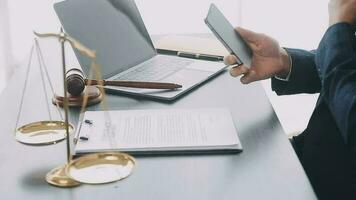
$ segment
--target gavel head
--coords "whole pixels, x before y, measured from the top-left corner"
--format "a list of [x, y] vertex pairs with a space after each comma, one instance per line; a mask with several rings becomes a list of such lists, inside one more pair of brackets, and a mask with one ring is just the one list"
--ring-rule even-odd
[[67, 92], [73, 96], [80, 96], [84, 90], [85, 88], [85, 84], [84, 75], [82, 71], [80, 69], [72, 68], [66, 72], [67, 91]]

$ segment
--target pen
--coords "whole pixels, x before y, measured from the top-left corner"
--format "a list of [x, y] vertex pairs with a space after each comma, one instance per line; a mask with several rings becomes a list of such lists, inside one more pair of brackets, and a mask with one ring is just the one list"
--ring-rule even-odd
[[193, 53], [178, 51], [177, 54], [178, 56], [183, 57], [198, 59], [213, 61], [223, 61], [223, 56], [218, 56], [205, 54], [201, 54], [197, 53], [198, 54]]
[[223, 57], [221, 56], [216, 56], [204, 54], [200, 54], [199, 57], [199, 59], [207, 60], [212, 61], [223, 61]]
[[195, 59], [199, 59], [213, 61], [223, 61], [223, 56], [212, 55], [206, 54], [202, 54], [192, 53], [188, 52], [178, 51], [163, 49], [157, 49], [157, 52], [163, 54], [172, 55], [176, 55], [180, 57], [183, 57]]
[[175, 89], [182, 88], [182, 85], [177, 84], [173, 83], [155, 82], [151, 82], [131, 81], [119, 81], [99, 80], [95, 80], [85, 79], [85, 84], [87, 85], [90, 81], [90, 85], [94, 85], [113, 86], [127, 87], [136, 88], [155, 89]]

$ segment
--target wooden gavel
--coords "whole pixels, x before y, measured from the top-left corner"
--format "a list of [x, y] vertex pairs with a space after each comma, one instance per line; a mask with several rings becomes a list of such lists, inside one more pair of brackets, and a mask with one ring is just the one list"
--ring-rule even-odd
[[182, 85], [171, 83], [155, 82], [151, 82], [129, 81], [123, 81], [101, 80], [96, 80], [88, 79], [84, 78], [84, 75], [82, 71], [76, 68], [71, 68], [73, 69], [68, 70], [66, 74], [67, 90], [67, 92], [73, 96], [77, 96], [81, 95], [85, 88], [85, 86], [90, 85], [112, 86], [129, 87], [133, 88], [154, 89], [169, 89], [169, 90], [181, 88], [183, 86]]

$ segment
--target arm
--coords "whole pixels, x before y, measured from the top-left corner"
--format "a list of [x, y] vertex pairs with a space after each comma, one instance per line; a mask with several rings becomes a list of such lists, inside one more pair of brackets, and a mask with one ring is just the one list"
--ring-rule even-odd
[[345, 142], [348, 142], [349, 139], [355, 140], [356, 128], [356, 48], [355, 29], [349, 23], [339, 23], [330, 27], [324, 36], [318, 48], [316, 55], [316, 62], [321, 80], [322, 80], [322, 91], [321, 91], [323, 98], [327, 104], [341, 132]]
[[288, 81], [279, 80], [273, 77], [271, 79], [272, 86], [272, 90], [276, 92], [279, 95], [293, 94], [304, 93], [315, 93], [320, 92], [321, 86], [320, 79], [318, 75], [317, 70], [314, 59], [315, 59], [315, 54], [311, 52], [302, 50], [294, 49], [286, 49], [292, 60], [292, 64], [291, 73]]

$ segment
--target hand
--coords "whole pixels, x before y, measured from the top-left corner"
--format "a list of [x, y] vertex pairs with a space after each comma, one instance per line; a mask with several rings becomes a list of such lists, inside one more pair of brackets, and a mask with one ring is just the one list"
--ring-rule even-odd
[[[235, 77], [243, 74], [241, 81], [244, 85], [250, 83], [254, 81], [266, 79], [271, 77], [276, 76], [283, 78], [287, 77], [290, 71], [291, 65], [289, 56], [285, 49], [281, 48], [278, 42], [272, 38], [266, 35], [253, 32], [239, 27], [235, 29], [242, 37], [250, 47], [253, 53], [252, 62], [250, 68], [243, 65], [234, 67], [230, 70], [230, 74]], [[226, 64], [232, 65], [236, 63], [236, 57], [233, 55], [229, 55], [224, 58]]]
[[[231, 68], [230, 73], [234, 77], [242, 75], [241, 81], [244, 85], [252, 82], [269, 78], [276, 76], [283, 78], [287, 77], [290, 71], [291, 66], [289, 56], [285, 49], [281, 48], [276, 40], [266, 35], [260, 33], [256, 33], [239, 27], [235, 29], [241, 36], [251, 48], [253, 53], [251, 67], [249, 68], [243, 65]], [[233, 55], [229, 55], [224, 58], [225, 63], [231, 65], [236, 64], [236, 57]]]
[[330, 26], [337, 23], [344, 22], [352, 24], [356, 24], [356, 0], [330, 0], [329, 3], [329, 24]]

